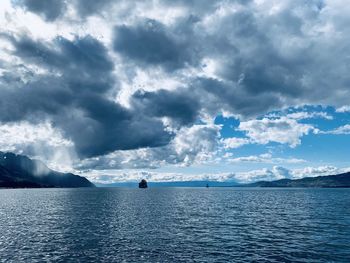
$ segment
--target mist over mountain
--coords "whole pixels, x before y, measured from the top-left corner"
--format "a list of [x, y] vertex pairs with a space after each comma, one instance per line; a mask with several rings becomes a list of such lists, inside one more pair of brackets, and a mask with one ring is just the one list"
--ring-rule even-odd
[[71, 173], [62, 173], [50, 169], [43, 163], [37, 160], [33, 160], [25, 156], [7, 152], [8, 153], [0, 152], [0, 187], [7, 188], [29, 188], [52, 187], [64, 187], [68, 188], [81, 187], [94, 187], [94, 184], [85, 178]]

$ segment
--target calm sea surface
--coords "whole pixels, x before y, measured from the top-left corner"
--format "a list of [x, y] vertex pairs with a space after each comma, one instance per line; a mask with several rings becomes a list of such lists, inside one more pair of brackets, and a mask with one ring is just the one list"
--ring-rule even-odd
[[350, 262], [350, 189], [257, 189], [235, 188], [155, 188], [151, 189], [98, 188], [94, 189], [38, 189], [0, 190], [0, 262], [31, 262], [42, 261], [69, 262], [97, 262], [101, 261], [108, 262]]

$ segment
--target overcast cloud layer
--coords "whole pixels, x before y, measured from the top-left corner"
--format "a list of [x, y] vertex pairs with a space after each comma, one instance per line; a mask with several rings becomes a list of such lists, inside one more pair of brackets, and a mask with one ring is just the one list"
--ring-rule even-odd
[[[350, 38], [350, 8], [342, 1], [335, 0], [251, 1], [165, 1], [122, 1], [6, 0], [0, 6], [0, 130], [5, 134], [0, 140], [0, 150], [10, 150], [43, 159], [53, 166], [81, 171], [159, 168], [170, 165], [185, 166], [210, 164], [245, 162], [248, 156], [235, 156], [230, 149], [236, 149], [246, 145], [267, 145], [274, 143], [294, 148], [300, 146], [302, 137], [311, 134], [345, 135], [350, 133], [348, 124], [324, 131], [304, 120], [321, 119], [330, 121], [334, 118], [328, 112], [304, 110], [303, 105], [319, 105], [334, 107], [336, 115], [349, 113], [350, 83]], [[240, 137], [224, 136], [220, 131], [221, 126], [213, 121], [220, 115], [234, 118], [240, 122], [235, 130], [245, 135]], [[270, 156], [267, 148], [267, 155], [253, 157], [273, 164], [301, 159]], [[269, 170], [257, 170], [266, 175], [284, 174], [288, 178], [291, 172], [275, 166]], [[257, 174], [253, 172], [237, 175], [249, 182]], [[300, 110], [290, 113], [284, 111], [291, 108]]]

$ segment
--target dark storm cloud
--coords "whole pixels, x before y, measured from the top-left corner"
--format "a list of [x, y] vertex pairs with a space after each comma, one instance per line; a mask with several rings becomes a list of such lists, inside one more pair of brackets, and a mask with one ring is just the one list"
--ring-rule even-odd
[[250, 94], [237, 84], [230, 82], [229, 83], [209, 78], [197, 78], [191, 83], [192, 87], [192, 91], [198, 97], [203, 108], [205, 108], [210, 113], [214, 115], [223, 110], [237, 114], [239, 114], [243, 117], [251, 117], [256, 116], [268, 110], [282, 106], [282, 102], [277, 94], [272, 93], [256, 94]]
[[220, 78], [233, 84], [231, 89], [241, 88], [252, 94], [271, 92], [283, 93], [288, 95], [293, 94], [300, 83], [295, 83], [293, 78], [297, 72], [294, 64], [289, 64], [279, 53], [275, 48], [269, 37], [260, 29], [257, 21], [253, 14], [244, 9], [229, 16], [223, 18], [221, 23], [217, 26], [217, 30], [213, 36], [207, 37], [205, 47], [205, 54], [209, 57], [219, 62], [216, 72]]
[[[197, 92], [197, 101], [202, 109], [210, 112], [214, 115], [221, 111], [221, 106], [230, 111], [240, 114], [245, 117], [256, 115], [281, 106], [284, 102], [288, 101], [292, 104], [304, 95], [303, 81], [311, 65], [310, 45], [306, 45], [292, 56], [286, 56], [279, 46], [276, 46], [276, 36], [271, 36], [269, 29], [262, 24], [249, 6], [252, 2], [230, 1], [231, 4], [240, 4], [236, 11], [221, 18], [216, 18], [209, 27], [203, 26], [203, 18], [197, 15], [201, 8], [192, 8], [200, 3], [194, 1], [184, 2], [176, 1], [168, 5], [183, 5], [195, 12], [180, 18], [173, 25], [165, 25], [153, 20], [139, 21], [133, 25], [124, 25], [115, 27], [114, 34], [114, 50], [128, 62], [133, 61], [136, 66], [147, 67], [160, 66], [170, 74], [174, 74], [174, 70], [188, 66], [197, 67], [204, 66], [203, 59], [210, 59], [216, 61], [217, 66], [215, 70], [218, 79], [208, 79], [201, 77], [193, 76], [188, 79], [188, 97], [193, 92]], [[280, 23], [287, 29], [282, 33], [292, 37], [303, 37], [301, 28], [303, 24], [301, 18], [288, 13]], [[220, 8], [224, 3], [212, 3], [202, 2], [206, 10]]]
[[76, 114], [69, 112], [61, 119], [57, 119], [59, 125], [65, 131], [68, 136], [70, 135], [79, 153], [85, 157], [97, 156], [118, 150], [136, 149], [146, 147], [155, 147], [167, 144], [170, 140], [172, 135], [164, 131], [163, 124], [159, 121], [146, 117], [138, 116], [135, 112], [127, 110], [116, 103], [105, 99], [105, 98], [90, 94], [81, 98], [74, 107], [72, 111], [79, 111]]
[[9, 82], [2, 78], [0, 105], [1, 114], [0, 119], [1, 122], [14, 122], [24, 120], [29, 120], [35, 122], [39, 122], [48, 115], [54, 115], [58, 114], [62, 111], [64, 111], [64, 107], [69, 105], [72, 101], [72, 94], [65, 84], [60, 81], [59, 79], [50, 77], [45, 77], [25, 84], [22, 80], [15, 83], [13, 81]]
[[108, 0], [76, 0], [75, 3], [75, 5], [76, 9], [81, 16], [84, 17], [97, 13], [98, 13], [108, 6], [110, 4], [114, 2], [115, 3], [118, 1]]
[[50, 120], [53, 125], [63, 131], [65, 135], [73, 141], [79, 155], [85, 157], [101, 155], [117, 150], [132, 149], [143, 147], [155, 147], [169, 143], [172, 135], [164, 131], [164, 126], [159, 120], [153, 119], [125, 108], [108, 98], [107, 94], [111, 87], [118, 84], [112, 79], [113, 64], [107, 55], [107, 51], [101, 43], [92, 37], [88, 36], [83, 38], [77, 38], [72, 41], [62, 38], [58, 38], [52, 43], [37, 42], [27, 37], [15, 38], [10, 38], [14, 48], [14, 54], [28, 63], [32, 63], [45, 69], [48, 73], [42, 75], [38, 74], [29, 82], [18, 80], [17, 82], [11, 81], [11, 87], [5, 84], [10, 84], [8, 80], [1, 79], [1, 89], [0, 108], [2, 113], [0, 118], [2, 122], [26, 120], [37, 122], [46, 119]]
[[41, 16], [46, 20], [48, 21], [52, 21], [56, 19], [65, 11], [66, 5], [64, 0], [12, 0], [13, 4], [21, 6], [25, 9], [29, 11], [37, 14]]
[[197, 98], [193, 97], [189, 94], [189, 90], [185, 89], [181, 89], [174, 91], [170, 91], [161, 89], [154, 92], [137, 91], [137, 92], [133, 94], [132, 101], [134, 103], [134, 107], [146, 113], [151, 116], [160, 117], [168, 117], [175, 121], [181, 125], [185, 125], [192, 124], [197, 120], [200, 107], [199, 103]]
[[88, 36], [70, 41], [62, 37], [58, 37], [51, 43], [44, 43], [35, 41], [25, 36], [17, 40], [12, 37], [11, 39], [15, 49], [14, 53], [15, 55], [24, 59], [28, 62], [42, 66], [46, 69], [63, 73], [65, 78], [71, 83], [76, 82], [75, 88], [81, 88], [79, 83], [84, 83], [84, 89], [88, 88], [92, 91], [99, 91], [108, 89], [112, 82], [110, 74], [114, 67], [113, 64], [107, 55], [107, 51], [101, 43], [92, 37]]
[[[300, 96], [303, 91], [301, 82], [303, 75], [307, 73], [306, 69], [311, 58], [308, 53], [307, 46], [302, 54], [295, 54], [295, 57], [284, 57], [274, 41], [275, 39], [265, 32], [256, 17], [251, 11], [243, 9], [233, 15], [225, 17], [222, 22], [218, 35], [221, 36], [221, 41], [226, 42], [226, 51], [224, 52], [227, 58], [220, 58], [222, 64], [218, 72], [221, 77], [227, 80], [238, 82], [242, 88], [250, 94], [273, 93], [289, 97], [295, 97]], [[287, 28], [284, 32], [290, 34], [291, 37], [300, 37], [302, 24], [300, 18], [290, 15], [284, 16], [285, 21], [279, 21], [279, 23], [285, 23]]]
[[161, 3], [168, 6], [172, 7], [176, 6], [185, 7], [189, 9], [191, 13], [195, 13], [199, 15], [214, 13], [213, 12], [222, 5], [224, 6], [231, 3], [235, 3], [244, 5], [248, 5], [253, 0], [232, 0], [228, 1], [224, 0], [224, 1], [202, 0], [162, 0]]
[[128, 26], [124, 25], [115, 27], [114, 34], [114, 50], [125, 57], [134, 60], [138, 63], [141, 63], [145, 65], [159, 65], [169, 70], [172, 70], [180, 68], [191, 62], [191, 58], [195, 54], [195, 50], [188, 50], [189, 46], [183, 41], [181, 40], [181, 36], [174, 37], [164, 25], [154, 20], [146, 20], [134, 26]]
[[61, 0], [12, 0], [13, 6], [19, 6], [26, 10], [36, 14], [40, 16], [47, 21], [53, 22], [55, 20], [61, 17], [65, 13], [70, 3], [76, 11], [79, 17], [82, 18], [88, 17], [88, 16], [101, 13], [105, 9], [112, 3], [116, 3], [119, 1], [107, 0], [75, 0], [71, 1]]

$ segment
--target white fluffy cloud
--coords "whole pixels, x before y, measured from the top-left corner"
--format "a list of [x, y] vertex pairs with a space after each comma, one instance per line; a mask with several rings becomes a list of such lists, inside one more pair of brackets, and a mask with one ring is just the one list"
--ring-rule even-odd
[[58, 147], [62, 146], [67, 147], [72, 146], [72, 142], [64, 138], [60, 132], [54, 129], [50, 123], [41, 123], [36, 125], [26, 122], [19, 122], [21, 123], [4, 124], [0, 126], [0, 143], [1, 147], [9, 151], [13, 151], [17, 150], [20, 151], [24, 149], [20, 148], [25, 145], [41, 144], [45, 143], [46, 145], [54, 147]]
[[265, 154], [257, 155], [253, 155], [241, 157], [232, 158], [228, 159], [229, 162], [234, 163], [250, 162], [251, 163], [270, 163], [274, 164], [279, 163], [287, 163], [292, 164], [303, 163], [307, 162], [305, 160], [296, 158], [285, 158], [273, 157], [271, 153], [267, 153]]
[[246, 138], [243, 138], [234, 137], [230, 138], [222, 139], [221, 141], [226, 149], [233, 149], [238, 148], [242, 146], [250, 143], [250, 140]]
[[[301, 143], [301, 137], [310, 133], [324, 133], [310, 124], [300, 123], [301, 120], [322, 118], [328, 120], [333, 120], [333, 116], [325, 112], [309, 111], [299, 111], [290, 113], [283, 111], [266, 114], [263, 119], [254, 119], [241, 121], [237, 130], [242, 131], [246, 133], [247, 138], [241, 137], [235, 137], [222, 139], [221, 142], [226, 149], [234, 149], [249, 144], [266, 144], [270, 142], [275, 142], [292, 146], [290, 147], [295, 147]], [[331, 132], [335, 134], [347, 131], [347, 127], [345, 126]]]
[[291, 146], [291, 147], [295, 147], [301, 143], [301, 137], [310, 133], [315, 129], [312, 125], [308, 124], [304, 124], [298, 123], [295, 119], [291, 119], [286, 117], [282, 117], [278, 119], [271, 119], [267, 118], [251, 120], [241, 122], [238, 128], [241, 132], [242, 131], [246, 132], [247, 137], [249, 137], [252, 142], [260, 144], [266, 144], [270, 142], [275, 142], [283, 144], [287, 144]]
[[325, 112], [306, 112], [302, 111], [304, 112], [300, 112], [290, 113], [285, 116], [288, 118], [299, 120], [310, 119], [321, 118], [329, 120], [333, 120], [333, 116], [332, 116]]
[[346, 105], [347, 106], [343, 106], [336, 109], [336, 112], [341, 113], [350, 112], [350, 106]]
[[350, 124], [345, 124], [347, 125], [341, 126], [339, 127], [329, 131], [322, 131], [319, 133], [323, 134], [327, 134], [342, 135], [346, 135], [350, 134]]
[[332, 166], [322, 166], [318, 167], [305, 167], [300, 169], [296, 169], [291, 172], [294, 179], [295, 178], [296, 179], [306, 177], [311, 177], [322, 176], [333, 175], [341, 173], [348, 172], [350, 169], [350, 168], [339, 168]]
[[238, 182], [244, 183], [247, 183], [259, 181], [270, 181], [289, 178], [293, 178], [289, 170], [285, 168], [278, 166], [274, 166], [271, 170], [266, 168], [258, 170], [254, 170], [247, 172], [236, 173], [235, 178]]
[[216, 150], [219, 127], [214, 125], [195, 125], [189, 128], [186, 127], [179, 131], [172, 143], [173, 148], [177, 155], [182, 160], [184, 165], [188, 165], [197, 162], [201, 163], [202, 162], [211, 159]]

